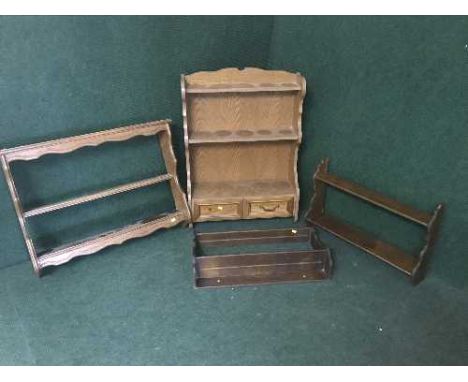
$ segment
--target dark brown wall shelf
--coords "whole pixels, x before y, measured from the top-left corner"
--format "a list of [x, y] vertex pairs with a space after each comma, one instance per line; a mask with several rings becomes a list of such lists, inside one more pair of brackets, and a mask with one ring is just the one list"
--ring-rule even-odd
[[[202, 288], [265, 284], [293, 282], [307, 282], [327, 279], [331, 277], [332, 263], [330, 251], [324, 247], [311, 227], [303, 227], [299, 228], [201, 233], [196, 233], [194, 238], [193, 255], [194, 287]], [[293, 243], [302, 242], [310, 244], [311, 249], [216, 255], [203, 256], [203, 247], [234, 247], [239, 245], [252, 244]]]
[[[443, 208], [443, 204], [438, 204], [432, 214], [421, 211], [352, 182], [328, 173], [328, 160], [323, 160], [319, 165], [314, 175], [314, 194], [311, 201], [310, 208], [306, 215], [306, 221], [331, 233], [392, 266], [408, 275], [415, 285], [423, 279], [427, 262], [427, 257], [435, 242], [438, 228]], [[393, 245], [382, 241], [365, 232], [345, 223], [334, 217], [325, 214], [326, 185], [332, 187], [420, 225], [426, 229], [426, 236], [424, 245], [417, 255], [413, 255], [404, 251]]]
[[[176, 172], [176, 160], [172, 147], [169, 120], [164, 120], [123, 127], [87, 134], [1, 150], [0, 157], [4, 173], [20, 226], [34, 270], [39, 275], [44, 267], [63, 264], [76, 257], [91, 254], [111, 245], [117, 245], [131, 239], [148, 235], [160, 228], [168, 228], [185, 221], [190, 221], [190, 215], [185, 196], [179, 185]], [[115, 142], [124, 141], [139, 136], [153, 136], [158, 134], [160, 146], [167, 171], [165, 174], [129, 183], [51, 204], [40, 206], [24, 212], [10, 167], [10, 162], [23, 160], [28, 161], [37, 159], [44, 155], [51, 154], [65, 154], [87, 146], [97, 146], [107, 142]], [[26, 219], [32, 217], [89, 202], [156, 184], [165, 181], [169, 182], [177, 211], [140, 221], [122, 228], [111, 231], [38, 254], [27, 228]]]

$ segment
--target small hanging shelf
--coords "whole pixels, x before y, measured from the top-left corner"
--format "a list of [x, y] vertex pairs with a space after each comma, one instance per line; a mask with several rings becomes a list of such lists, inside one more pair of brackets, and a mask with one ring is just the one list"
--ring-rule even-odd
[[[195, 233], [193, 251], [194, 286], [198, 288], [282, 283], [297, 282], [305, 282], [330, 279], [332, 271], [332, 260], [329, 249], [324, 247], [316, 235], [315, 229], [311, 227], [299, 227], [301, 228], [219, 232], [201, 233]], [[265, 251], [236, 253], [236, 247], [246, 245], [280, 244], [278, 243], [305, 243], [309, 244], [309, 249], [293, 249], [278, 251]], [[228, 247], [234, 250], [233, 254], [210, 255], [204, 255], [204, 247]]]
[[[419, 283], [424, 277], [425, 266], [429, 252], [435, 243], [439, 223], [443, 208], [443, 204], [438, 204], [432, 214], [424, 212], [403, 204], [357, 184], [328, 173], [328, 159], [322, 161], [318, 166], [314, 175], [314, 194], [311, 200], [310, 208], [306, 215], [306, 221], [327, 231], [387, 263], [408, 275], [414, 284]], [[334, 217], [325, 214], [326, 186], [332, 187], [390, 212], [403, 218], [423, 226], [427, 230], [424, 246], [416, 257], [391, 244], [384, 242], [341, 221]]]

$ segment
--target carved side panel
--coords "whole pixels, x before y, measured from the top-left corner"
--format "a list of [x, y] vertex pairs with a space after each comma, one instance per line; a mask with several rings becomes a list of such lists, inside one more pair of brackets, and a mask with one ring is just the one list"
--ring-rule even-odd
[[182, 108], [184, 136], [185, 157], [186, 161], [186, 180], [188, 205], [191, 206], [192, 195], [191, 174], [190, 158], [189, 141], [188, 125], [187, 106], [187, 96], [185, 82], [185, 76], [181, 74], [181, 86]]
[[170, 185], [172, 193], [175, 203], [177, 211], [183, 212], [186, 216], [186, 220], [190, 220], [190, 212], [185, 195], [181, 188], [177, 175], [177, 161], [173, 150], [171, 134], [170, 127], [168, 123], [165, 130], [160, 133], [160, 146], [166, 166], [168, 174], [172, 176], [170, 180]]
[[294, 207], [294, 218], [297, 222], [299, 215], [300, 189], [298, 171], [298, 159], [300, 143], [302, 142], [302, 124], [303, 102], [304, 98], [306, 94], [306, 82], [304, 77], [297, 73], [298, 80], [301, 84], [301, 90], [297, 97], [295, 116], [297, 128], [298, 140], [295, 149], [293, 170], [294, 174], [294, 182], [296, 190], [295, 194]]
[[22, 206], [19, 197], [12, 175], [10, 167], [4, 155], [0, 155], [3, 170], [6, 181], [14, 206], [15, 210], [19, 223], [22, 234], [26, 244], [29, 256], [33, 265], [34, 272], [39, 275], [40, 273], [40, 266], [39, 266], [35, 248], [27, 230], [26, 225], [25, 219]]
[[325, 205], [326, 189], [326, 185], [322, 182], [316, 179], [319, 174], [326, 174], [328, 171], [328, 166], [330, 160], [326, 159], [321, 161], [317, 167], [313, 177], [314, 193], [311, 200], [309, 209], [306, 213], [306, 220], [312, 220], [318, 218], [324, 214]]
[[435, 209], [431, 219], [427, 227], [427, 231], [425, 237], [425, 242], [423, 247], [418, 255], [417, 261], [414, 268], [412, 275], [412, 280], [415, 284], [419, 282], [424, 278], [425, 270], [427, 259], [432, 249], [435, 244], [440, 223], [443, 211], [443, 204], [438, 204]]

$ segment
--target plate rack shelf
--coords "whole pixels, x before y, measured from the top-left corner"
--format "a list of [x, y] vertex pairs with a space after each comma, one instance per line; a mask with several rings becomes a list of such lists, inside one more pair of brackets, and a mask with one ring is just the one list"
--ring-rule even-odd
[[[168, 228], [190, 220], [190, 215], [185, 196], [179, 184], [176, 172], [176, 160], [171, 143], [170, 120], [163, 120], [128, 126], [81, 135], [1, 150], [0, 155], [3, 170], [20, 226], [35, 273], [39, 276], [42, 269], [48, 266], [63, 264], [78, 256], [90, 255], [108, 246], [120, 244], [130, 239], [146, 236], [161, 228]], [[10, 165], [13, 161], [29, 161], [37, 159], [46, 154], [65, 154], [87, 146], [97, 146], [107, 142], [125, 141], [138, 136], [154, 136], [159, 135], [160, 147], [167, 170], [166, 174], [156, 176], [98, 191], [81, 196], [33, 208], [29, 210], [24, 210], [16, 187]], [[153, 185], [164, 181], [169, 181], [176, 208], [176, 212], [166, 213], [143, 220], [118, 229], [103, 233], [96, 236], [55, 248], [44, 253], [37, 253], [36, 249], [27, 228], [27, 219], [36, 216], [52, 212], [126, 192]]]
[[298, 218], [299, 190], [297, 167], [298, 151], [302, 136], [301, 127], [302, 104], [306, 89], [305, 79], [299, 74], [282, 71], [273, 71], [254, 68], [227, 68], [212, 72], [200, 72], [181, 76], [187, 180], [187, 194], [193, 222], [224, 220], [288, 217]]

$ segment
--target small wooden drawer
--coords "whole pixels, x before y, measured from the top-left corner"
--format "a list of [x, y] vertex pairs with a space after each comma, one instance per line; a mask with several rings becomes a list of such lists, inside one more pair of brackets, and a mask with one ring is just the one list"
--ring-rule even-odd
[[204, 220], [204, 218], [241, 218], [241, 212], [240, 203], [223, 203], [201, 204], [196, 204], [196, 209], [198, 212], [198, 220]]
[[252, 201], [248, 201], [248, 217], [284, 217], [292, 215], [292, 207], [293, 199], [283, 199], [281, 200]]

